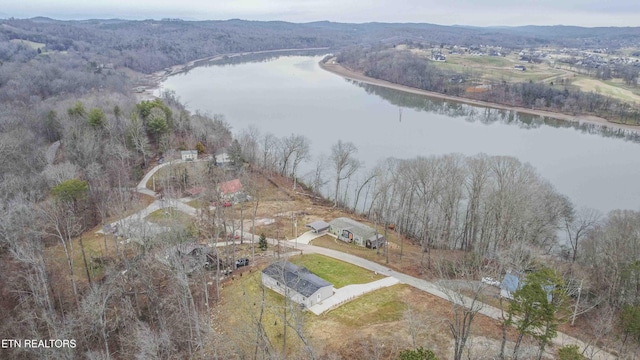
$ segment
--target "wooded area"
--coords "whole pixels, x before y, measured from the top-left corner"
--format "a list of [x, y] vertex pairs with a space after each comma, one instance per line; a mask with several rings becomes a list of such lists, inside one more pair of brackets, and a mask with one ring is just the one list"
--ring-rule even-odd
[[[236, 259], [235, 243], [211, 255], [215, 263], [208, 270], [191, 271], [175, 251], [159, 262], [158, 257], [181, 244], [228, 240], [227, 229], [243, 230], [233, 210], [224, 208], [216, 187], [224, 181], [241, 178], [251, 199], [239, 212], [241, 225], [245, 216], [255, 224], [257, 210], [263, 198], [251, 173], [268, 183], [271, 177], [289, 178], [318, 203], [360, 215], [402, 240], [420, 246], [420, 274], [460, 280], [463, 273], [477, 281], [484, 271], [501, 274], [508, 269], [532, 275], [530, 285], [514, 296], [524, 306], [507, 307], [504, 329], [513, 324], [521, 339], [535, 341], [542, 355], [559, 323], [570, 321], [566, 305], [573, 304], [584, 332], [588, 343], [616, 351], [622, 359], [638, 357], [640, 345], [640, 211], [622, 210], [603, 215], [588, 209], [576, 209], [530, 166], [510, 157], [448, 155], [385, 160], [363, 178], [354, 176], [361, 166], [354, 144], [339, 140], [332, 143], [331, 155], [310, 154], [309, 140], [301, 133], [280, 138], [253, 128], [232, 130], [222, 115], [190, 113], [171, 92], [151, 101], [138, 101], [132, 94], [137, 76], [213, 55], [250, 51], [313, 47], [339, 47], [361, 43], [392, 43], [430, 36], [433, 42], [533, 44], [542, 41], [558, 44], [589, 44], [597, 34], [617, 48], [638, 39], [630, 29], [552, 31], [522, 28], [513, 31], [446, 27], [424, 24], [362, 24], [251, 22], [237, 20], [200, 22], [97, 20], [72, 22], [38, 18], [0, 20], [0, 295], [0, 332], [3, 338], [77, 339], [77, 349], [1, 349], [8, 358], [142, 358], [240, 358], [269, 359], [314, 357], [319, 352], [307, 342], [301, 309], [287, 302], [279, 309], [285, 340], [269, 338], [261, 318], [247, 324], [246, 351], [229, 340], [229, 330], [215, 316], [222, 274]], [[172, 168], [152, 183], [167, 199], [199, 185], [209, 190], [198, 218], [189, 226], [176, 221], [156, 233], [150, 225], [136, 242], [107, 234], [111, 222], [136, 212], [157, 200], [135, 190], [144, 173], [162, 160], [178, 158], [178, 150], [197, 149], [205, 157], [225, 148], [231, 163], [226, 169], [207, 164], [198, 178], [184, 169]], [[352, 47], [341, 51], [338, 60], [373, 77], [459, 95], [464, 87], [447, 79], [465, 75], [440, 72], [406, 53], [386, 51], [384, 47]], [[595, 94], [551, 90], [541, 84], [499, 85], [483, 95], [493, 101], [565, 111], [612, 112], [620, 119], [639, 122], [638, 111]], [[450, 324], [457, 359], [462, 356], [476, 308], [455, 307]], [[359, 342], [363, 358], [412, 358], [413, 351], [424, 359], [436, 357], [414, 341], [414, 349], [381, 349], [371, 338]], [[539, 291], [551, 281], [569, 300], [536, 309], [547, 297]], [[433, 258], [432, 251], [446, 249], [461, 254], [462, 261]], [[300, 179], [299, 169], [306, 160], [316, 162], [310, 178]], [[287, 327], [302, 345], [299, 349], [287, 350]], [[515, 319], [533, 313], [538, 323], [524, 324]], [[252, 306], [263, 311], [265, 292]], [[320, 197], [329, 191], [332, 204]], [[326, 359], [338, 358], [340, 354], [323, 354]], [[503, 347], [493, 353], [506, 356]]]

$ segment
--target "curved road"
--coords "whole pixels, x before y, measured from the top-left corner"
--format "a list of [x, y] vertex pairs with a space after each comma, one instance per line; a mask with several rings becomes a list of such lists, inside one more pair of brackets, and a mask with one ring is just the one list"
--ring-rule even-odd
[[[269, 243], [287, 246], [302, 253], [316, 253], [347, 262], [354, 265], [395, 278], [400, 282], [411, 286], [448, 301], [453, 300], [434, 283], [395, 271], [385, 266], [353, 255], [330, 249], [320, 247], [309, 244], [314, 238], [325, 234], [317, 235], [310, 231], [300, 235], [297, 239], [286, 241], [279, 241], [271, 238], [267, 239]], [[558, 332], [552, 343], [559, 347], [567, 345], [577, 345], [582, 349], [589, 347], [590, 352], [595, 353], [591, 358], [595, 360], [613, 360], [617, 357], [592, 345], [588, 345], [580, 340], [563, 333]], [[161, 168], [171, 164], [183, 163], [182, 159], [173, 161], [158, 165], [148, 172], [136, 187], [136, 191], [148, 195], [156, 197], [154, 192], [146, 188], [146, 182]], [[121, 223], [128, 220], [142, 220], [149, 214], [165, 204], [159, 204], [160, 200], [156, 200], [148, 207], [135, 214], [114, 223]], [[498, 321], [502, 321], [502, 313], [500, 309], [483, 303], [480, 313]], [[192, 216], [196, 216], [196, 209], [179, 201], [166, 199], [176, 204], [177, 209]], [[243, 238], [251, 242], [251, 233], [245, 231], [241, 234]], [[471, 299], [463, 296], [461, 302], [465, 304], [471, 304]], [[203, 158], [195, 161], [205, 161]], [[235, 232], [239, 234], [240, 230]]]

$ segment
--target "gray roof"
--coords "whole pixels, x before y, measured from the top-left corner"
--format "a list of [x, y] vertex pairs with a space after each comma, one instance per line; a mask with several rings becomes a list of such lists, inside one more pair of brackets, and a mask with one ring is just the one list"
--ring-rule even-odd
[[332, 227], [343, 230], [348, 230], [354, 234], [364, 239], [375, 239], [375, 233], [376, 233], [374, 229], [366, 225], [349, 218], [341, 217], [342, 218], [337, 218], [329, 222]]
[[261, 272], [269, 276], [277, 281], [281, 282], [291, 289], [306, 297], [313, 295], [318, 289], [328, 286], [332, 286], [334, 285], [312, 273], [304, 267], [298, 266], [289, 262], [277, 262], [270, 265]]
[[516, 275], [511, 273], [507, 273], [504, 277], [502, 282], [500, 286], [501, 289], [504, 289], [510, 292], [510, 293], [514, 293], [519, 287], [519, 279]]
[[181, 156], [183, 153], [184, 155], [191, 154], [197, 154], [197, 150], [182, 150], [181, 152]]
[[316, 232], [321, 232], [328, 229], [330, 225], [326, 222], [321, 220], [320, 221], [316, 221], [305, 225], [305, 226], [310, 228], [314, 230]]

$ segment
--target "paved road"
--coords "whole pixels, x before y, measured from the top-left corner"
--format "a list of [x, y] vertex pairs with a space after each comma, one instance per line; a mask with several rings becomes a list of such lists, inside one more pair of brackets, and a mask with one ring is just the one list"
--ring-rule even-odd
[[[397, 272], [383, 265], [349, 254], [330, 249], [304, 244], [298, 244], [298, 248], [305, 253], [316, 253], [337, 259], [374, 271], [391, 276], [404, 283], [448, 301], [452, 301], [437, 285], [431, 282], [402, 273]], [[558, 331], [557, 337], [553, 339], [553, 343], [558, 346], [573, 345], [578, 345], [580, 349], [584, 349], [588, 345], [580, 340]], [[500, 321], [502, 320], [502, 314], [501, 310], [485, 303], [480, 311], [481, 314]], [[597, 353], [591, 358], [595, 360], [613, 360], [617, 358], [611, 354], [601, 349], [597, 349]], [[461, 300], [467, 304], [471, 304], [471, 299], [463, 296]]]
[[[324, 235], [308, 232], [303, 234], [296, 239], [288, 241], [280, 241], [268, 238], [268, 242], [273, 245], [278, 244], [295, 248], [303, 253], [316, 253], [337, 259], [389, 276], [397, 281], [411, 286], [448, 301], [453, 301], [437, 285], [431, 282], [402, 273], [397, 272], [383, 265], [349, 254], [330, 249], [314, 246], [309, 243], [313, 238]], [[147, 181], [161, 168], [170, 164], [182, 163], [181, 159], [158, 165], [145, 175], [136, 188], [138, 192], [154, 196], [154, 192], [146, 188]], [[114, 223], [141, 221], [150, 213], [162, 207], [161, 200], [156, 200], [148, 207], [135, 214]], [[556, 346], [577, 345], [583, 350], [587, 345], [580, 340], [559, 332], [553, 342]], [[501, 321], [503, 312], [499, 309], [484, 303], [480, 313], [494, 319]], [[179, 210], [193, 216], [197, 215], [197, 210], [181, 201], [167, 200]], [[591, 347], [596, 353], [591, 359], [598, 360], [615, 360], [615, 356], [596, 347]], [[464, 297], [458, 297], [463, 304], [471, 304], [471, 298]], [[251, 240], [251, 233], [245, 231], [242, 235], [243, 239]], [[196, 161], [204, 161], [203, 158]], [[256, 242], [259, 236], [255, 236]], [[240, 230], [235, 233], [240, 234]], [[350, 292], [346, 292], [347, 297]]]

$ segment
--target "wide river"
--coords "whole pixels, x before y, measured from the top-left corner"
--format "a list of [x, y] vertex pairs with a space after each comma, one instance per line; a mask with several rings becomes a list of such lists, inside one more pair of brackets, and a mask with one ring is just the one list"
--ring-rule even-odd
[[611, 132], [588, 126], [580, 126], [548, 118], [455, 103], [349, 81], [319, 68], [320, 56], [291, 56], [264, 58], [257, 61], [196, 67], [187, 72], [172, 76], [163, 83], [163, 88], [174, 91], [190, 110], [213, 114], [223, 114], [235, 133], [253, 124], [263, 133], [278, 135], [303, 134], [310, 139], [313, 157], [330, 154], [331, 145], [339, 139], [353, 142], [359, 150], [358, 157], [369, 168], [386, 157], [407, 158], [449, 153], [509, 155], [531, 164], [562, 193], [567, 195], [578, 206], [588, 206], [605, 212], [615, 209], [640, 209], [640, 145], [637, 138], [621, 132]]

